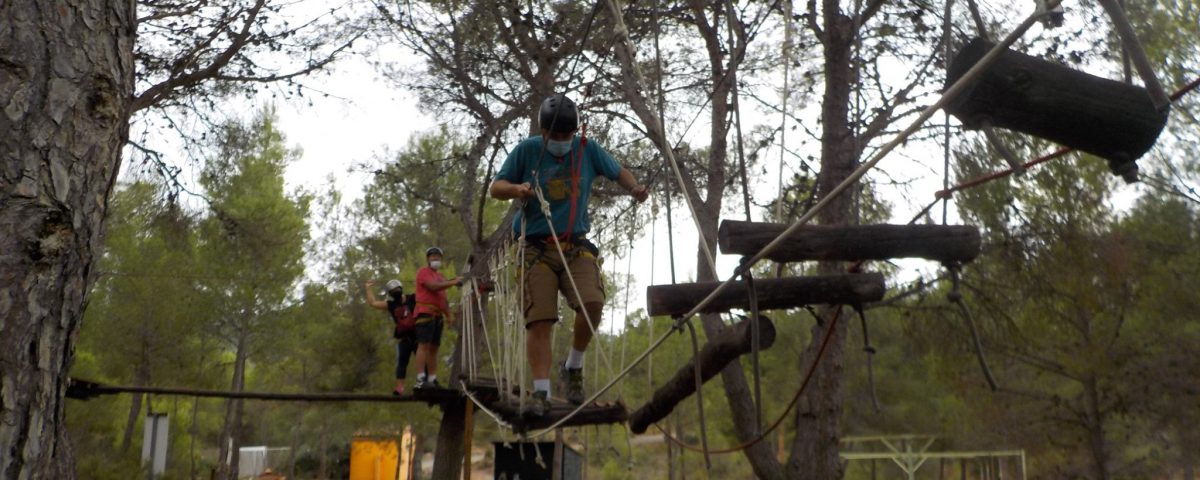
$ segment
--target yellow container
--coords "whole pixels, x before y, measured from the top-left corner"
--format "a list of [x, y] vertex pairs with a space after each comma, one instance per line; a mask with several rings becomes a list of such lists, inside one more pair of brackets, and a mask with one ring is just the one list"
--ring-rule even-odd
[[[352, 440], [350, 462], [350, 480], [408, 480], [412, 478], [412, 456], [414, 441], [410, 428], [406, 427], [400, 442], [393, 438], [363, 437], [357, 437]], [[401, 444], [405, 447], [402, 453]]]

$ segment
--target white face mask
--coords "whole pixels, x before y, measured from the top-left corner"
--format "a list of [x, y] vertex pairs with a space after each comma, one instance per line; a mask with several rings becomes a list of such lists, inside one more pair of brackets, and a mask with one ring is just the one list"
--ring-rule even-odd
[[547, 151], [553, 156], [560, 157], [568, 154], [571, 150], [573, 140], [560, 141], [552, 140], [547, 140], [546, 147]]
[[442, 262], [439, 260], [435, 260], [430, 262], [430, 267], [435, 270], [436, 270], [440, 269]]

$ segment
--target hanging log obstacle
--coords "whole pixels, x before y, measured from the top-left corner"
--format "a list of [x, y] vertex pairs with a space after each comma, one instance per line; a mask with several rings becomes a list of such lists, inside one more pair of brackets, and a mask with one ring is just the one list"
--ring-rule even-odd
[[[959, 119], [967, 128], [976, 129], [991, 125], [1047, 139], [1106, 159], [1112, 172], [1130, 182], [1137, 181], [1137, 160], [1154, 145], [1167, 120], [1169, 108], [1157, 109], [1146, 89], [1076, 71], [1061, 65], [1007, 49], [983, 74], [977, 82], [946, 107], [947, 111]], [[977, 38], [964, 46], [950, 63], [946, 83], [947, 88], [962, 76], [994, 46], [991, 42]]]
[[[782, 278], [754, 279], [758, 298], [758, 305], [761, 310], [784, 309], [814, 304], [856, 304], [881, 300], [885, 290], [883, 275], [878, 273], [859, 273]], [[647, 290], [647, 311], [650, 316], [686, 314], [719, 286], [722, 282], [700, 282], [683, 284], [650, 286]], [[733, 282], [704, 308], [700, 313], [720, 313], [735, 309], [749, 309], [748, 287], [745, 281]]]
[[[751, 352], [753, 347], [751, 321], [746, 319], [728, 328], [705, 344], [695, 357], [677, 371], [671, 379], [658, 388], [648, 402], [630, 415], [629, 424], [632, 431], [638, 434], [644, 433], [650, 425], [664, 418], [682, 401], [696, 392], [695, 365], [699, 362], [701, 382], [706, 382], [718, 373], [739, 356]], [[766, 349], [772, 346], [775, 339], [776, 332], [773, 324], [767, 317], [759, 315], [760, 349]]]
[[[948, 263], [963, 263], [971, 261], [980, 253], [981, 241], [978, 228], [970, 226], [877, 224], [873, 225], [840, 225], [836, 226], [808, 225], [802, 227], [771, 252], [766, 258], [778, 262], [789, 262], [813, 260], [851, 261], [917, 257]], [[754, 255], [789, 227], [785, 224], [723, 220], [718, 232], [718, 242], [722, 252], [727, 254]]]

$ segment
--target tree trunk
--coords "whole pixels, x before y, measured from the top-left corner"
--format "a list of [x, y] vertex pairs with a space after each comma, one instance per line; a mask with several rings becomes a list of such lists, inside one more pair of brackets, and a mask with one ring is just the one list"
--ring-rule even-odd
[[[143, 394], [133, 394], [131, 401], [131, 405], [122, 438], [121, 447], [121, 452], [127, 453], [131, 445], [138, 417], [140, 412]], [[150, 372], [148, 339], [143, 337], [141, 354], [135, 375], [134, 382], [134, 386], [144, 386], [148, 385], [150, 377]], [[148, 330], [145, 326], [146, 322], [144, 320], [143, 325], [143, 334], [147, 334]]]
[[[844, 471], [838, 455], [842, 389], [841, 379], [845, 341], [848, 321], [838, 320], [823, 359], [814, 374], [810, 388], [804, 393], [797, 412], [796, 425], [797, 434], [787, 468], [790, 479], [841, 479]], [[817, 189], [818, 197], [823, 198], [853, 171], [858, 157], [849, 125], [849, 106], [851, 90], [855, 82], [852, 70], [850, 53], [853, 41], [854, 21], [843, 13], [837, 0], [823, 0], [822, 14], [824, 26], [824, 91], [821, 118], [822, 130], [822, 160]], [[842, 195], [818, 215], [820, 225], [841, 225], [849, 222], [852, 202], [849, 195]], [[831, 322], [834, 309], [826, 307], [822, 314], [824, 321], [813, 327], [812, 340], [802, 357], [803, 369], [816, 359], [816, 354]], [[820, 262], [817, 269], [821, 274], [841, 273], [843, 269], [841, 262]]]
[[[131, 399], [131, 405], [123, 433], [120, 451], [127, 454], [132, 442], [132, 437], [134, 433], [141, 408], [143, 394], [135, 393]], [[145, 383], [138, 383], [135, 379], [135, 385], [142, 385]]]
[[1093, 478], [1097, 480], [1108, 480], [1112, 477], [1108, 469], [1109, 462], [1104, 430], [1105, 416], [1102, 410], [1097, 383], [1095, 377], [1089, 377], [1084, 381], [1085, 395], [1086, 422], [1088, 433], [1088, 448], [1092, 458]]
[[[242, 404], [244, 399], [229, 399], [226, 403], [226, 414], [220, 437], [218, 465], [218, 478], [222, 480], [236, 480], [239, 466], [238, 449], [241, 444], [237, 434], [241, 424]], [[245, 367], [247, 359], [247, 347], [245, 337], [241, 336], [237, 341], [233, 376], [231, 384], [231, 391], [240, 392], [244, 390]]]
[[319, 444], [319, 465], [317, 478], [321, 480], [328, 479], [329, 466], [328, 457], [328, 436], [327, 425], [322, 425], [321, 431], [319, 435], [318, 446]]
[[74, 463], [64, 424], [64, 394], [87, 294], [96, 276], [91, 264], [101, 251], [106, 204], [119, 168], [121, 150], [127, 140], [129, 107], [133, 89], [134, 2], [84, 0], [72, 2], [0, 2], [0, 133], [0, 221], [0, 331], [0, 446], [0, 478], [75, 478]]
[[[712, 89], [710, 124], [710, 147], [704, 198], [701, 202], [694, 186], [690, 185], [685, 195], [691, 195], [696, 205], [702, 243], [712, 252], [716, 251], [718, 223], [725, 189], [731, 88], [737, 81], [736, 73], [740, 59], [735, 55], [727, 71], [725, 62], [729, 55], [720, 44], [721, 33], [716, 22], [708, 23], [703, 2], [693, 1], [691, 5], [693, 22], [704, 39], [709, 58], [709, 70]], [[742, 442], [758, 436], [759, 429], [755, 422], [755, 408], [742, 363], [735, 359], [722, 370], [722, 383], [737, 437]], [[743, 451], [757, 478], [782, 478], [783, 472], [780, 464], [773, 456], [769, 442], [760, 442]], [[715, 338], [724, 327], [719, 315], [706, 314], [699, 316], [707, 338]], [[701, 246], [697, 261], [698, 281], [715, 280]], [[718, 6], [721, 12], [729, 11], [723, 6]], [[737, 18], [726, 18], [732, 23]], [[715, 13], [714, 18], [719, 19], [720, 14]]]
[[[465, 413], [466, 401], [464, 397], [454, 401], [446, 402], [441, 405], [443, 413], [438, 433], [434, 464], [431, 478], [436, 479], [454, 480], [461, 475], [462, 458], [470, 452], [465, 452], [464, 438], [467, 419]], [[451, 356], [453, 363], [448, 381], [455, 382], [467, 371], [464, 367], [465, 349], [471, 348], [478, 353], [482, 347], [481, 335], [477, 335], [472, 345], [465, 345], [461, 333], [461, 321], [456, 326], [460, 333]], [[475, 331], [482, 332], [481, 322], [486, 321], [485, 316], [488, 311], [488, 297], [484, 296], [479, 303], [474, 302], [469, 306], [463, 308], [474, 308], [474, 318], [477, 319]], [[470, 274], [481, 277], [486, 276], [487, 261], [480, 261], [475, 264]], [[478, 245], [473, 250], [473, 258], [486, 259], [486, 248]], [[456, 384], [447, 384], [451, 388], [458, 388]]]

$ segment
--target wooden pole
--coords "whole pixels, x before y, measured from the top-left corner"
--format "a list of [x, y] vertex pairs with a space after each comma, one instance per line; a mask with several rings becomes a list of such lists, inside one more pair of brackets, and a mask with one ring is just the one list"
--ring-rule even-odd
[[[815, 304], [856, 304], [877, 301], [883, 298], [885, 290], [883, 276], [877, 273], [824, 275], [800, 277], [755, 279], [758, 301], [760, 310], [795, 308]], [[647, 290], [647, 311], [650, 316], [671, 315], [681, 315], [687, 313], [718, 288], [721, 282], [702, 282], [651, 286]], [[699, 313], [720, 313], [735, 309], [749, 309], [748, 294], [749, 290], [745, 281], [732, 282], [711, 301], [701, 309]]]
[[[669, 415], [678, 403], [694, 393], [698, 387], [695, 376], [695, 366], [698, 362], [702, 382], [706, 382], [722, 370], [730, 362], [740, 355], [750, 352], [752, 348], [751, 323], [748, 318], [730, 328], [726, 328], [722, 333], [705, 344], [696, 357], [680, 368], [672, 378], [656, 390], [651, 400], [630, 415], [629, 423], [631, 431], [637, 434], [644, 433], [650, 425]], [[775, 328], [768, 318], [760, 315], [760, 349], [768, 349], [775, 341]]]
[[[900, 225], [879, 224], [875, 225], [805, 225], [789, 237], [766, 257], [777, 262], [789, 262], [811, 260], [855, 261], [914, 257], [935, 260], [945, 263], [954, 262], [963, 263], [971, 261], [979, 254], [981, 242], [978, 228], [970, 226], [940, 225]], [[721, 251], [727, 254], [750, 255], [755, 254], [787, 229], [786, 224], [724, 220], [718, 232], [718, 241]]]
[[465, 408], [464, 425], [465, 423], [464, 434], [464, 443], [463, 468], [462, 476], [463, 480], [470, 480], [471, 476], [472, 455], [473, 435], [473, 420], [474, 402], [467, 400]]
[[563, 458], [563, 434], [561, 428], [555, 429], [555, 434], [553, 456], [551, 476], [551, 480], [562, 480]]

